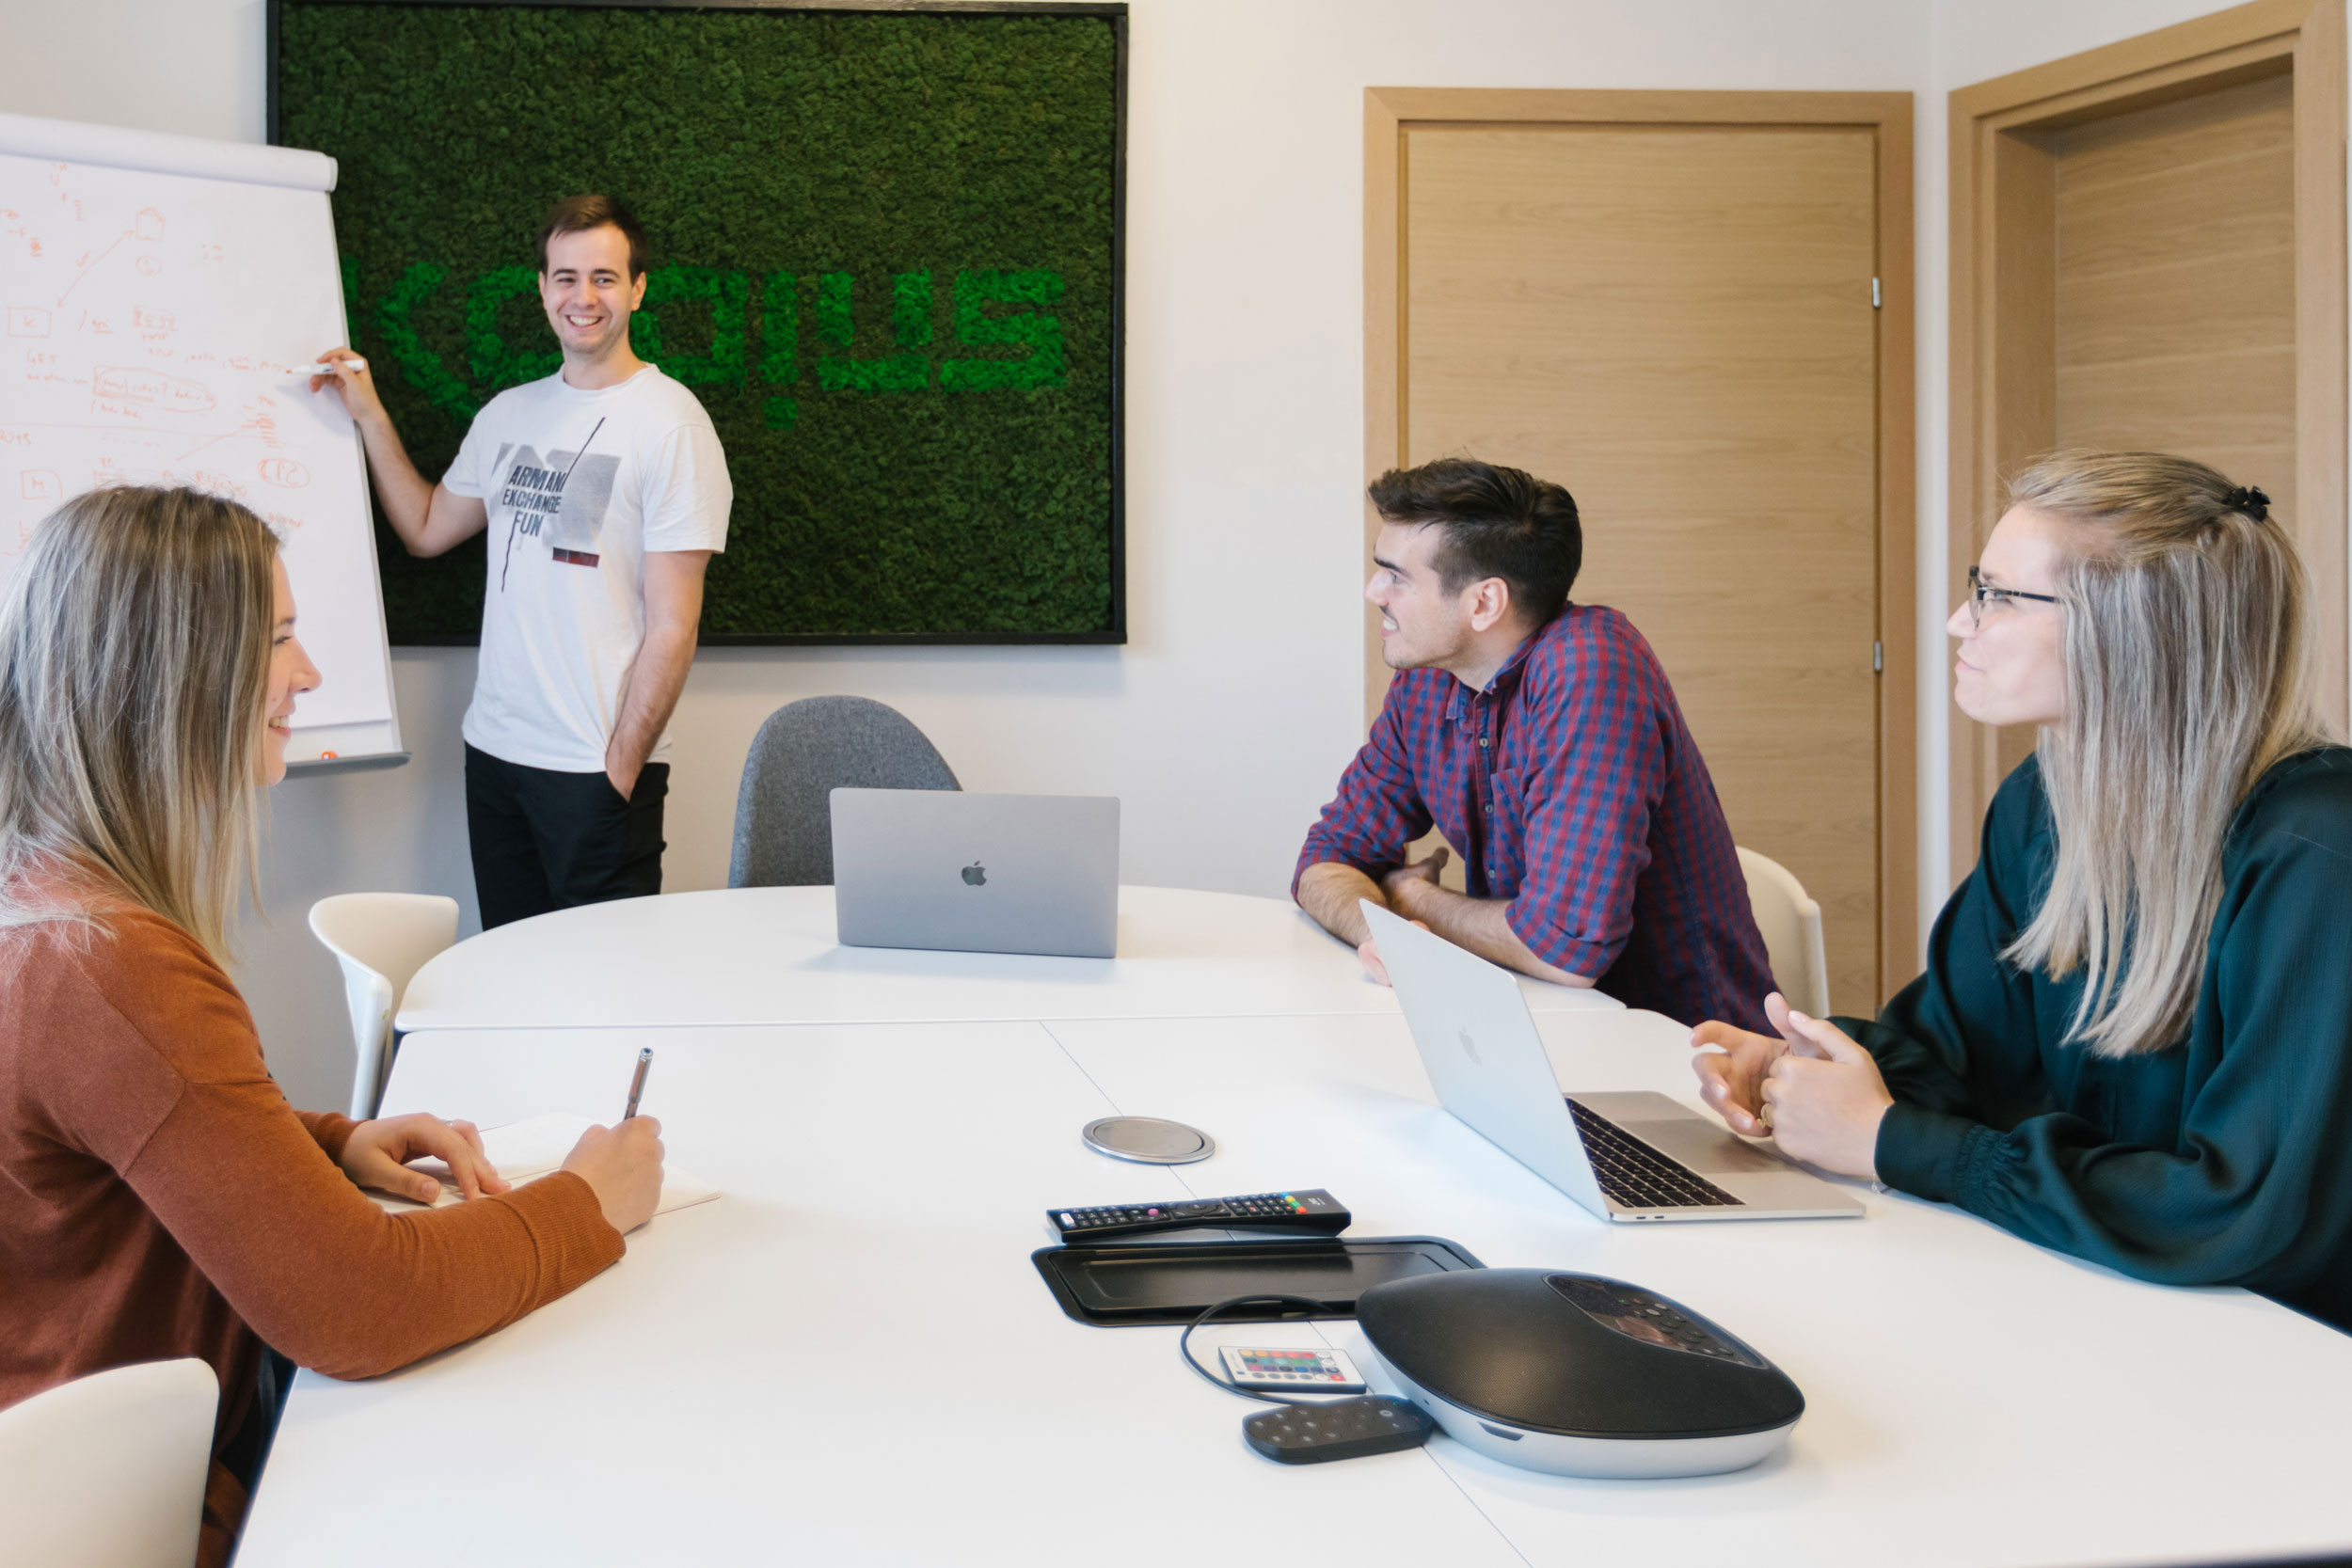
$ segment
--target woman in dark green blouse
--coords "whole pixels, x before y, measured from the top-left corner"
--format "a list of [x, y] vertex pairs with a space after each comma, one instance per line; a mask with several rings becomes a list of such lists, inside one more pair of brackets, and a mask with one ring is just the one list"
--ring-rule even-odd
[[1925, 972], [1872, 1022], [1809, 1019], [1768, 999], [1778, 1039], [1711, 1022], [1694, 1033], [1704, 1096], [1737, 1132], [1770, 1134], [1793, 1157], [1966, 1209], [2025, 1238], [2158, 1283], [2246, 1285], [2352, 1330], [2352, 751], [2328, 744], [2306, 692], [2301, 564], [2264, 496], [2185, 458], [2068, 452], [2021, 474], [1949, 630], [1959, 641], [1954, 700], [1981, 722], [2040, 725], [2037, 754], [2008, 777], [1986, 817], [1978, 864], [1936, 921]]

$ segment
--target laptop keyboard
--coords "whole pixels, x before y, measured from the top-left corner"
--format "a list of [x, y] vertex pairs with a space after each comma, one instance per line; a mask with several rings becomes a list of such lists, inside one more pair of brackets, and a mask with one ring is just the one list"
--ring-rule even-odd
[[1570, 1098], [1567, 1102], [1604, 1196], [1622, 1206], [1642, 1209], [1740, 1206], [1742, 1201], [1629, 1135]]

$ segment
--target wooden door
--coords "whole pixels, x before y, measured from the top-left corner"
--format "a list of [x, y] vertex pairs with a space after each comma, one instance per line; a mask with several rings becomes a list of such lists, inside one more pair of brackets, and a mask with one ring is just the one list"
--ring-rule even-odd
[[1870, 1013], [1882, 996], [1879, 524], [1878, 141], [1868, 127], [1771, 124], [1434, 124], [1406, 125], [1400, 151], [1400, 427], [1405, 463], [1460, 453], [1529, 469], [1569, 488], [1584, 518], [1584, 565], [1573, 598], [1622, 610], [1657, 650], [1708, 764], [1736, 840], [1788, 865], [1823, 908], [1832, 995], [1839, 1010]]
[[[2264, 487], [2281, 518], [2297, 520], [2295, 138], [2294, 78], [2281, 74], [2043, 134], [2053, 210], [2053, 446], [2170, 451], [2211, 463], [2238, 483]], [[2019, 725], [2000, 732], [1997, 764], [2004, 774], [2033, 750], [2034, 729]]]

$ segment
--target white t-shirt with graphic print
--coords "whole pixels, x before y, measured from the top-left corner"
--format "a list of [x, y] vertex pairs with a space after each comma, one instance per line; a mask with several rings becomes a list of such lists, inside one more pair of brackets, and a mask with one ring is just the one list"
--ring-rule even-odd
[[[648, 551], [723, 550], [732, 497], [723, 453], [705, 408], [686, 388], [650, 364], [619, 385], [597, 390], [577, 389], [556, 375], [500, 393], [478, 414], [442, 483], [452, 493], [484, 499], [488, 510], [488, 562], [476, 689], [461, 728], [467, 743], [510, 763], [559, 771], [600, 772], [623, 697], [623, 682], [644, 634], [644, 557]], [[646, 760], [666, 761], [670, 744], [666, 732]]]

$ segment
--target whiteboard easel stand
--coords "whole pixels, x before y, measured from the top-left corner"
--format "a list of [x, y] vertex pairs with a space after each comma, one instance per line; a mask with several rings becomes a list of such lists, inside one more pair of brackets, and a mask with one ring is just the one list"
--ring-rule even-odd
[[[288, 757], [287, 778], [386, 769], [405, 765], [411, 758], [402, 742], [397, 689], [389, 664], [388, 629], [381, 589], [381, 572], [372, 512], [366, 531], [370, 576], [379, 588], [373, 600], [378, 642], [385, 648], [384, 674], [389, 717], [383, 721], [295, 730], [289, 748], [337, 752], [332, 756]], [[351, 433], [367, 497], [373, 498], [373, 479], [369, 475], [364, 442], [355, 423]], [[349, 321], [348, 303], [343, 297], [339, 275], [336, 291], [340, 320]]]

